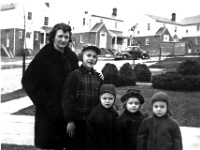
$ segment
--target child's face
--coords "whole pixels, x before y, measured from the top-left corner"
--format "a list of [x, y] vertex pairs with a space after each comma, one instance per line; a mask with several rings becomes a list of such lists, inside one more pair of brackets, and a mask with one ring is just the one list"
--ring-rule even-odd
[[106, 108], [109, 108], [113, 106], [115, 98], [113, 94], [106, 92], [107, 93], [103, 93], [100, 97], [101, 104]]
[[134, 113], [138, 111], [139, 111], [140, 107], [140, 103], [138, 98], [134, 97], [130, 97], [127, 101], [126, 103], [126, 107], [127, 109], [130, 113]]
[[82, 62], [84, 66], [88, 69], [92, 69], [96, 63], [97, 61], [97, 53], [93, 50], [87, 50], [83, 52], [83, 62]]
[[153, 103], [153, 112], [157, 117], [161, 117], [165, 115], [167, 112], [167, 106], [166, 102], [158, 101], [157, 101]]

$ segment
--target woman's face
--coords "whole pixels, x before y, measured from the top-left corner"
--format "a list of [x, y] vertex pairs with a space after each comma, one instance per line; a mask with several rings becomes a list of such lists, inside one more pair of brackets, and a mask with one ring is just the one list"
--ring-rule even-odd
[[70, 32], [66, 31], [68, 32], [63, 32], [63, 30], [58, 30], [55, 35], [54, 41], [54, 45], [57, 50], [63, 50], [67, 45], [69, 41], [70, 37]]

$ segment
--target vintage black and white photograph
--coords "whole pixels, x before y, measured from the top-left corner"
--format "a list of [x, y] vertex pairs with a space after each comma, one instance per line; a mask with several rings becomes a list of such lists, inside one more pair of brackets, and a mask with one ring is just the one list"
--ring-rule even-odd
[[200, 15], [200, 0], [70, 0], [2, 0], [0, 13], [1, 67], [1, 150], [8, 150], [200, 150]]

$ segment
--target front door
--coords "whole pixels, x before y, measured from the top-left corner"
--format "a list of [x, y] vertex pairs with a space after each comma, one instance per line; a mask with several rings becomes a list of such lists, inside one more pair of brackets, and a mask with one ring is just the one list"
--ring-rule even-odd
[[107, 45], [107, 33], [105, 32], [100, 32], [100, 40], [99, 47], [102, 48], [107, 48], [106, 43]]

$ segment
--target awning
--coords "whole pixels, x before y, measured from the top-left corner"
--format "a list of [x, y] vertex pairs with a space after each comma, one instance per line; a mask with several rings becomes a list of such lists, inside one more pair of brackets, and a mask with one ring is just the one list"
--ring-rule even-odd
[[49, 33], [52, 29], [52, 27], [44, 26], [40, 28], [44, 30], [45, 30], [46, 33]]
[[129, 38], [131, 36], [126, 35], [122, 32], [121, 31], [109, 30], [109, 32], [112, 37], [117, 37], [115, 36], [122, 38]]

